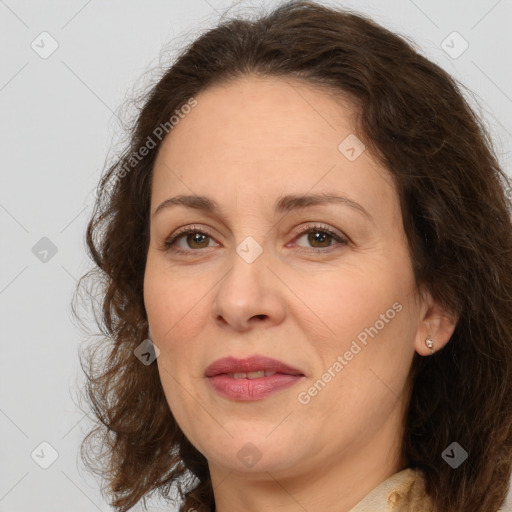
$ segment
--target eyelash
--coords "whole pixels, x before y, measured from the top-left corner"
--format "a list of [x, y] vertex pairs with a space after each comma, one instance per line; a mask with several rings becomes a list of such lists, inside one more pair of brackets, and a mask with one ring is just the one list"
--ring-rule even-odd
[[[205, 235], [213, 239], [213, 236], [203, 229], [196, 228], [196, 226], [186, 226], [181, 228], [174, 234], [164, 241], [164, 245], [163, 250], [170, 251], [181, 254], [188, 254], [202, 250], [200, 249], [190, 249], [186, 250], [173, 248], [178, 240], [184, 236], [192, 233], [197, 234]], [[294, 241], [300, 238], [304, 235], [313, 232], [318, 232], [327, 234], [342, 245], [347, 245], [349, 240], [325, 226], [316, 224], [310, 224], [303, 229], [294, 236]], [[312, 248], [309, 250], [304, 251], [306, 252], [319, 253], [331, 252], [327, 251], [336, 245], [331, 245], [325, 248]]]

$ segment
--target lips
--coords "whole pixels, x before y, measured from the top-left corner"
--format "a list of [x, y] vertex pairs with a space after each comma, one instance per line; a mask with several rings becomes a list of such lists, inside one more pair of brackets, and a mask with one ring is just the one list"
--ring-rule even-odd
[[212, 377], [223, 374], [230, 374], [237, 378], [244, 378], [240, 375], [245, 373], [248, 378], [254, 378], [263, 377], [263, 375], [256, 375], [256, 372], [263, 372], [269, 375], [273, 373], [279, 373], [289, 375], [304, 375], [301, 371], [286, 364], [278, 360], [262, 356], [253, 356], [243, 359], [239, 359], [232, 357], [222, 358], [209, 365], [205, 372], [205, 377]]
[[245, 359], [239, 359], [232, 357], [220, 359], [211, 364], [205, 371], [205, 376], [212, 390], [224, 398], [237, 401], [251, 401], [260, 400], [274, 393], [289, 387], [305, 379], [305, 375], [299, 370], [277, 360], [261, 356], [253, 356]]

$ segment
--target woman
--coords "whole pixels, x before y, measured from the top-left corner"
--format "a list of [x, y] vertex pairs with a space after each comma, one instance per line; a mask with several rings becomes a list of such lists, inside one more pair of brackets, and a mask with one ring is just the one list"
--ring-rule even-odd
[[105, 285], [100, 327], [107, 336], [106, 355], [87, 354], [88, 396], [101, 423], [83, 443], [83, 458], [93, 467], [88, 443], [99, 436], [105, 459], [102, 469], [115, 510], [125, 511], [157, 490], [165, 497], [174, 485], [181, 493], [180, 511], [296, 510], [341, 512], [384, 511], [498, 511], [504, 500], [511, 471], [512, 267], [510, 205], [505, 192], [506, 180], [484, 129], [464, 99], [454, 79], [401, 38], [361, 15], [302, 1], [285, 4], [256, 20], [228, 20], [195, 40], [149, 92], [126, 151], [102, 177], [98, 202], [87, 231], [87, 245]]

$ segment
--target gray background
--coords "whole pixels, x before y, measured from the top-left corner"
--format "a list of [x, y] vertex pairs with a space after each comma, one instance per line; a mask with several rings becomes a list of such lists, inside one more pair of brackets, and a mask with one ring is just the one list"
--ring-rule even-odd
[[[77, 354], [84, 337], [71, 320], [70, 303], [76, 281], [90, 266], [84, 250], [84, 230], [92, 208], [94, 188], [107, 157], [115, 154], [113, 147], [120, 132], [118, 116], [124, 119], [121, 107], [132, 94], [149, 82], [160, 59], [165, 64], [177, 48], [217, 21], [222, 9], [234, 4], [225, 0], [115, 1], [86, 0], [29, 2], [25, 0], [0, 0], [0, 91], [2, 159], [0, 198], [0, 222], [2, 233], [0, 299], [2, 335], [0, 423], [0, 512], [37, 511], [111, 511], [100, 495], [98, 483], [81, 465], [78, 453], [79, 442], [91, 423], [76, 405], [76, 389], [82, 380]], [[343, 1], [338, 4], [358, 9], [394, 31], [412, 37], [430, 58], [462, 81], [476, 94], [469, 98], [491, 131], [503, 167], [511, 174], [512, 92], [511, 51], [512, 0], [449, 1], [445, 0], [378, 0], [372, 1]], [[249, 11], [259, 4], [244, 2], [241, 11]], [[58, 50], [44, 59], [54, 40]], [[52, 449], [59, 455], [53, 462]], [[464, 39], [451, 35], [455, 30]]]

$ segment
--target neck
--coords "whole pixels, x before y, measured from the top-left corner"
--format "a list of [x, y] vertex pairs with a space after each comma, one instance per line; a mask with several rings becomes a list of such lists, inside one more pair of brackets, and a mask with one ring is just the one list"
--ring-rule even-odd
[[389, 477], [405, 467], [400, 455], [401, 437], [390, 443], [382, 442], [391, 432], [384, 428], [375, 439], [364, 446], [351, 446], [350, 451], [331, 455], [321, 454], [309, 465], [307, 470], [299, 468], [289, 469], [285, 471], [233, 472], [232, 468], [221, 467], [210, 463], [210, 470], [216, 505], [216, 512], [260, 512], [264, 510], [278, 510], [282, 512], [296, 512], [301, 509], [310, 512], [348, 512], [372, 490]]

